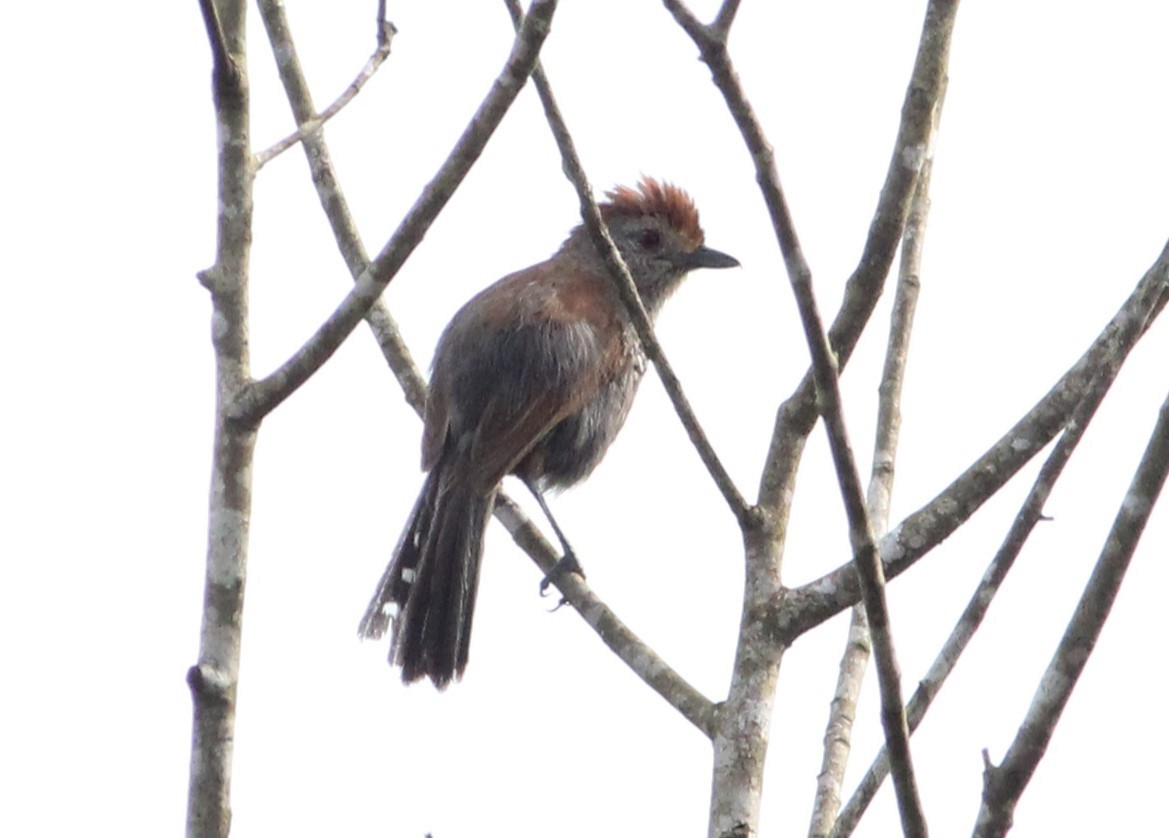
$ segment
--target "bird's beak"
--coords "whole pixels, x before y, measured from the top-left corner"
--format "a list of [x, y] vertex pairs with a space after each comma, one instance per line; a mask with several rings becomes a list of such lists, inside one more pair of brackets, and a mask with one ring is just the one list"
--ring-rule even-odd
[[687, 253], [680, 254], [675, 261], [678, 267], [684, 270], [691, 270], [701, 268], [727, 268], [740, 266], [740, 262], [732, 256], [705, 246], [701, 246], [694, 250]]

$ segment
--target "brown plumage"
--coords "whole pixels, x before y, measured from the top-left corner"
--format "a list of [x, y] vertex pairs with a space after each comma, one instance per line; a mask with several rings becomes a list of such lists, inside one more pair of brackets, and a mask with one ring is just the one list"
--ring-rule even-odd
[[[538, 499], [563, 546], [560, 572], [580, 571], [571, 550], [549, 512], [542, 493], [549, 487], [567, 487], [586, 477], [599, 462], [625, 421], [645, 365], [640, 345], [601, 258], [582, 226], [576, 227], [551, 259], [507, 276], [479, 293], [458, 311], [438, 341], [424, 421], [421, 465], [429, 472], [408, 524], [361, 622], [359, 634], [370, 639], [382, 636], [393, 619], [390, 661], [401, 666], [404, 682], [429, 677], [441, 690], [466, 667], [484, 531], [503, 476], [519, 476]], [[617, 187], [600, 209], [648, 310], [652, 316], [691, 268], [737, 266], [735, 259], [703, 246], [704, 237], [693, 202], [682, 189], [644, 177], [636, 189]]]

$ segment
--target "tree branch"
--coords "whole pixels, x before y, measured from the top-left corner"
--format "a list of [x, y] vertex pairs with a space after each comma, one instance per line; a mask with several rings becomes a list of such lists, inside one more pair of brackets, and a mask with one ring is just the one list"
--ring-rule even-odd
[[[932, 152], [941, 110], [939, 99], [925, 163], [917, 184], [902, 242], [899, 278], [891, 317], [890, 332], [879, 394], [877, 426], [867, 504], [876, 536], [881, 537], [887, 532], [901, 422], [900, 404], [910, 337], [920, 285], [921, 259], [930, 204], [929, 192], [933, 160]], [[846, 647], [840, 664], [837, 684], [824, 737], [824, 754], [809, 833], [812, 838], [822, 838], [831, 832], [839, 810], [841, 790], [851, 748], [851, 733], [861, 686], [872, 648], [867, 617], [862, 603], [853, 607]]]
[[1041, 679], [1030, 708], [1001, 765], [993, 766], [985, 749], [983, 755], [985, 765], [983, 799], [973, 834], [977, 838], [997, 838], [1005, 835], [1012, 825], [1014, 809], [1044, 754], [1068, 700], [1095, 646], [1141, 536], [1169, 473], [1169, 400], [1168, 396], [1160, 409], [1157, 422], [1131, 484], [1123, 500], [1098, 561], [1055, 653]]
[[[355, 283], [369, 267], [369, 258], [341, 187], [322, 131], [304, 136], [303, 147], [313, 183], [338, 249]], [[277, 65], [280, 78], [296, 121], [303, 124], [315, 112], [309, 89], [301, 67], [282, 2], [275, 0], [260, 0], [259, 9]], [[365, 318], [386, 361], [404, 390], [407, 401], [420, 414], [425, 406], [426, 385], [384, 300], [380, 296], [371, 307]]]
[[[931, 2], [900, 126], [899, 139], [861, 265], [851, 277], [843, 306], [825, 344], [826, 357], [832, 362], [818, 369], [817, 387], [831, 389], [835, 385], [835, 364], [845, 362], [872, 311], [901, 236], [943, 82], [956, 2]], [[777, 177], [773, 152], [745, 96], [726, 49], [727, 30], [702, 25], [680, 0], [664, 0], [666, 7], [691, 37], [723, 96], [755, 164], [755, 173], [794, 287], [803, 284], [808, 290], [804, 303], [810, 300], [810, 277]], [[808, 375], [796, 395], [782, 406], [760, 488], [760, 506], [769, 519], [769, 530], [781, 540], [787, 523], [797, 461], [816, 417], [815, 395]], [[890, 691], [883, 691], [887, 735], [904, 731], [904, 721], [893, 722], [894, 714], [900, 718], [899, 685], [895, 684], [891, 644], [883, 644], [878, 658]], [[846, 498], [850, 510], [850, 532], [858, 556], [870, 556], [870, 568], [880, 569], [862, 499], [858, 507]], [[748, 591], [778, 584], [782, 545], [778, 542], [767, 551], [774, 567], [748, 564]], [[899, 784], [902, 816], [910, 831], [919, 830], [920, 806], [914, 805], [912, 781]], [[849, 483], [850, 470], [842, 424], [829, 433], [843, 486]], [[818, 316], [813, 307], [802, 306], [805, 324], [817, 321], [817, 329], [807, 328], [811, 343], [818, 328]], [[868, 606], [883, 611], [876, 595], [879, 588], [869, 587]], [[729, 817], [722, 832], [750, 819], [740, 816]], [[904, 777], [909, 781], [907, 736], [899, 740], [905, 744]], [[749, 756], [740, 748], [740, 754], [728, 758], [735, 761]], [[899, 693], [895, 705], [889, 700], [893, 688]], [[903, 154], [911, 146], [917, 155]], [[748, 636], [746, 630], [740, 639], [740, 647]], [[859, 479], [854, 480], [859, 499]], [[871, 615], [875, 624], [881, 615]]]
[[[1086, 352], [1021, 420], [933, 500], [907, 518], [882, 539], [879, 550], [887, 578], [894, 579], [951, 534], [1061, 431], [1104, 364], [1121, 364], [1169, 299], [1169, 242], [1156, 261]], [[789, 643], [808, 630], [858, 602], [861, 595], [854, 568], [848, 562], [820, 578], [797, 588], [783, 591], [773, 603], [768, 625], [780, 642]]]
[[251, 466], [256, 432], [231, 423], [227, 415], [228, 404], [250, 380], [248, 336], [248, 280], [254, 181], [250, 151], [249, 93], [246, 74], [245, 6], [242, 0], [222, 0], [217, 8], [211, 0], [200, 3], [214, 58], [213, 94], [218, 144], [218, 236], [215, 263], [199, 277], [212, 296], [212, 341], [216, 370], [216, 408], [208, 524], [208, 540], [198, 658], [186, 677], [193, 701], [192, 739], [186, 830], [189, 838], [226, 838], [231, 824], [230, 790], [251, 500]]
[[[721, 708], [713, 742], [713, 771], [708, 833], [711, 838], [746, 838], [757, 834], [765, 764], [776, 697], [779, 670], [787, 644], [772, 642], [760, 628], [769, 602], [781, 593], [780, 575], [782, 522], [768, 507], [758, 506], [753, 521], [744, 523], [745, 561], [743, 605], [728, 697]], [[734, 4], [724, 4], [719, 20], [710, 27], [701, 24], [683, 3], [666, 0], [665, 5], [678, 23], [697, 44], [737, 123], [743, 107], [750, 111], [729, 65], [725, 45], [734, 11]], [[748, 138], [748, 146], [755, 157], [758, 172], [765, 168]], [[751, 116], [749, 123], [760, 137], [759, 127]]]
[[354, 287], [333, 313], [300, 350], [270, 375], [246, 388], [231, 406], [231, 419], [242, 424], [254, 425], [302, 384], [327, 361], [370, 309], [406, 259], [421, 241], [429, 227], [479, 156], [532, 70], [556, 9], [557, 0], [534, 0], [506, 64], [453, 150], [381, 251], [357, 280]]
[[[390, 55], [392, 39], [397, 30], [393, 23], [384, 18], [385, 0], [379, 2], [379, 16], [377, 22], [377, 46], [359, 73], [337, 99], [319, 114], [302, 119], [298, 117], [298, 130], [266, 149], [256, 154], [255, 167], [257, 171], [280, 154], [306, 138], [319, 132], [327, 122], [352, 101]], [[261, 7], [283, 6], [274, 0], [261, 0]], [[270, 8], [263, 13], [267, 18], [277, 14], [283, 17], [283, 9], [274, 12]], [[284, 59], [296, 60], [294, 55], [286, 56], [276, 53], [278, 65]]]
[[217, 8], [214, 0], [198, 0], [213, 58], [213, 92], [215, 101], [218, 107], [221, 99], [228, 97], [234, 98], [240, 96], [243, 79], [242, 63], [230, 52]]
[[800, 313], [812, 360], [819, 407], [824, 420], [849, 525], [849, 535], [871, 634], [880, 688], [881, 714], [904, 835], [923, 838], [928, 834], [916, 785], [901, 694], [900, 679], [887, 604], [884, 592], [885, 579], [857, 468], [845, 425], [835, 357], [822, 324], [812, 286], [811, 271], [803, 256], [777, 180], [768, 185], [779, 198], [777, 226], [792, 287]]
[[[669, 666], [601, 601], [579, 574], [564, 574], [554, 581], [564, 597], [606, 644], [635, 674], [708, 737], [712, 735], [716, 706]], [[527, 552], [546, 574], [551, 570], [559, 557], [557, 552], [548, 542], [515, 502], [501, 493], [496, 500], [495, 515], [505, 526], [520, 547]]]
[[[602, 256], [634, 326], [646, 354], [653, 363], [690, 439], [720, 492], [741, 526], [746, 526], [752, 516], [752, 512], [710, 443], [682, 389], [681, 384], [656, 337], [650, 320], [631, 277], [610, 236], [597, 206], [570, 133], [556, 103], [542, 67], [537, 63], [533, 77], [547, 120], [561, 154], [564, 173], [575, 189], [580, 203], [582, 219], [598, 251]], [[523, 19], [518, 0], [505, 0], [514, 25], [518, 29]]]
[[[945, 84], [950, 43], [958, 4], [957, 0], [931, 0], [927, 8], [920, 41], [887, 174], [859, 263], [846, 284], [843, 301], [827, 334], [841, 370], [845, 367], [880, 296], [905, 225], [917, 177], [926, 159], [930, 135]], [[817, 418], [813, 378], [810, 370], [792, 395], [780, 405], [764, 470], [761, 476], [758, 504], [780, 515], [778, 532], [784, 532], [796, 475], [804, 444]], [[748, 144], [774, 225], [782, 199], [763, 185], [775, 167], [773, 151], [759, 129], [729, 63], [712, 71]]]
[[[999, 549], [990, 563], [954, 628], [909, 701], [906, 712], [910, 731], [915, 731], [984, 618], [997, 593], [1036, 524], [1043, 519], [1043, 508], [1063, 470], [1120, 370], [1123, 354], [1117, 353], [1104, 361], [1039, 473]], [[833, 838], [845, 838], [853, 832], [888, 772], [887, 753], [882, 749], [842, 811], [831, 834]], [[1132, 342], [1140, 337], [1135, 329], [1117, 338]]]

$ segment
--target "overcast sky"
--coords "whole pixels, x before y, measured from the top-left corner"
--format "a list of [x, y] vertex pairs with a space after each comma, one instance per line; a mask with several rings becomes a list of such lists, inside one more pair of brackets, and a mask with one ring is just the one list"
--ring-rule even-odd
[[[174, 835], [184, 826], [191, 723], [185, 673], [198, 652], [213, 403], [208, 301], [194, 274], [213, 262], [216, 197], [210, 56], [196, 2], [19, 3], [0, 31], [5, 170], [2, 476], [0, 643], [7, 671], [0, 725], [0, 833]], [[264, 422], [258, 447], [233, 788], [236, 835], [549, 836], [705, 835], [710, 744], [614, 658], [570, 609], [547, 615], [536, 567], [491, 525], [468, 673], [445, 693], [400, 685], [381, 644], [358, 643], [355, 627], [420, 487], [417, 420], [363, 327], [321, 372]], [[929, 501], [1019, 418], [1082, 353], [1156, 257], [1169, 234], [1166, 6], [1150, 3], [998, 2], [970, 2], [959, 13], [937, 157], [921, 297], [906, 386], [893, 523]], [[688, 188], [700, 208], [709, 244], [739, 257], [742, 270], [696, 273], [663, 311], [658, 332], [711, 439], [743, 493], [753, 500], [776, 407], [804, 374], [808, 355], [749, 158], [693, 46], [658, 3], [563, 1], [544, 51], [545, 66], [597, 189], [654, 174]], [[832, 313], [859, 254], [890, 155], [925, 3], [744, 3], [731, 39], [732, 55], [773, 146], [823, 310]], [[1166, 393], [1169, 325], [1159, 321], [1122, 373], [983, 628], [913, 743], [925, 812], [936, 836], [968, 833], [977, 811], [984, 747], [1001, 760], [1090, 572]], [[597, 593], [676, 669], [713, 700], [726, 693], [739, 615], [743, 565], [738, 531], [651, 373], [623, 434], [591, 481], [552, 501]], [[1016, 818], [1017, 836], [1142, 834], [1164, 786], [1160, 618], [1168, 578], [1169, 514], [1156, 510], [1101, 640]], [[367, 249], [377, 251], [445, 156], [506, 58], [512, 34], [502, 2], [389, 2], [399, 33], [380, 73], [326, 134]], [[526, 88], [460, 190], [385, 295], [419, 363], [426, 365], [442, 324], [479, 287], [549, 255], [577, 221], [577, 204], [531, 89]], [[344, 295], [349, 281], [296, 148], [258, 175], [251, 291], [253, 372], [266, 374], [295, 350]], [[784, 659], [766, 780], [762, 834], [805, 835], [846, 616], [800, 639]], [[929, 664], [1002, 537], [1039, 464], [1037, 460], [962, 530], [890, 587], [893, 626], [908, 693]], [[290, 21], [318, 107], [332, 101], [372, 51], [374, 0], [288, 1]], [[807, 582], [848, 559], [847, 532], [821, 429], [805, 455], [784, 566], [786, 584]], [[847, 420], [866, 475], [891, 294], [886, 295], [844, 377]], [[249, 55], [257, 149], [293, 129], [262, 28], [253, 15]], [[881, 742], [872, 672], [860, 708], [849, 790]], [[884, 789], [858, 835], [897, 834], [892, 795]]]

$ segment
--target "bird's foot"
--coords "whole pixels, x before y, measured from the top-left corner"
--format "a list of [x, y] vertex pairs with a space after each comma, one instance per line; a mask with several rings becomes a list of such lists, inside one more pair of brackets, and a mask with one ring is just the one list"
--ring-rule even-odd
[[[569, 573], [575, 573], [585, 578], [584, 571], [574, 553], [570, 551], [560, 558], [541, 581], [539, 588], [541, 596], [546, 596], [548, 588]], [[560, 607], [566, 603], [567, 599], [562, 599], [556, 608]]]

